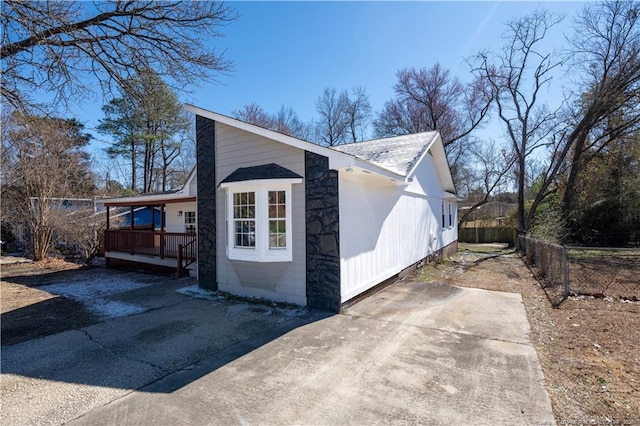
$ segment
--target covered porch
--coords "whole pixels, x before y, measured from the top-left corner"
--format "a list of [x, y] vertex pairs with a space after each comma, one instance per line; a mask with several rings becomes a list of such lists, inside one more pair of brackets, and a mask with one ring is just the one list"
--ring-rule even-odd
[[106, 212], [106, 228], [104, 232], [104, 250], [108, 265], [110, 260], [140, 263], [165, 267], [176, 268], [179, 276], [197, 269], [196, 197], [179, 194], [155, 194], [151, 195], [104, 200]]

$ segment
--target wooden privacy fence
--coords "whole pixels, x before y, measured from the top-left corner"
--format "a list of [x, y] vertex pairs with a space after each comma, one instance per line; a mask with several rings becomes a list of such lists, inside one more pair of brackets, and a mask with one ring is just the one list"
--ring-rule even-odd
[[479, 243], [507, 243], [511, 246], [515, 246], [517, 235], [515, 228], [505, 227], [474, 227], [472, 228], [459, 228], [458, 233], [458, 242], [481, 244]]

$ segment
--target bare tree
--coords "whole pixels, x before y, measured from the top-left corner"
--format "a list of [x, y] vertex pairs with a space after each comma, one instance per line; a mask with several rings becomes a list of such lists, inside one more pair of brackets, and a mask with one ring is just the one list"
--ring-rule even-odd
[[508, 175], [512, 169], [516, 158], [512, 153], [505, 149], [498, 149], [495, 143], [489, 143], [485, 144], [474, 144], [471, 153], [473, 167], [468, 168], [471, 175], [464, 181], [471, 185], [464, 190], [467, 195], [467, 201], [474, 203], [459, 217], [458, 224], [462, 225], [471, 215], [474, 211], [488, 202], [495, 191]]
[[441, 134], [449, 162], [457, 185], [462, 183], [465, 170], [466, 157], [471, 150], [473, 143], [472, 132], [479, 127], [487, 115], [491, 106], [492, 94], [483, 78], [478, 78], [465, 86], [437, 63], [433, 67], [420, 69], [410, 68], [398, 71], [394, 99], [388, 101], [373, 123], [375, 136], [382, 137], [438, 130]]
[[414, 132], [439, 130], [446, 145], [451, 144], [467, 136], [480, 125], [489, 110], [492, 100], [481, 78], [468, 85], [464, 85], [438, 64], [432, 67], [419, 69], [412, 68], [400, 70], [397, 74], [398, 81], [394, 87], [396, 99], [387, 104], [376, 120], [374, 125], [377, 136], [392, 136]]
[[576, 219], [579, 214], [577, 204], [579, 176], [588, 163], [612, 142], [636, 134], [640, 125], [640, 111], [638, 107], [640, 92], [640, 55], [639, 14], [637, 5], [632, 2], [605, 2], [587, 6], [574, 22], [575, 32], [569, 40], [572, 47], [567, 52], [567, 62], [571, 64], [571, 74], [577, 82], [564, 109], [557, 116], [558, 126], [553, 133], [548, 135], [549, 156], [544, 170], [539, 177], [538, 187], [525, 220], [528, 226], [533, 223], [538, 208], [547, 197], [561, 190], [561, 214], [558, 219], [575, 234]]
[[571, 44], [570, 54], [573, 72], [577, 72], [581, 80], [577, 87], [581, 92], [580, 100], [574, 104], [571, 114], [570, 129], [566, 135], [565, 148], [559, 160], [569, 155], [569, 169], [562, 204], [563, 214], [571, 226], [576, 214], [578, 194], [577, 185], [580, 174], [588, 162], [610, 143], [632, 135], [636, 136], [640, 125], [640, 52], [640, 7], [637, 2], [621, 1], [606, 1], [586, 7], [575, 21], [575, 35], [569, 40]]
[[371, 115], [371, 106], [365, 89], [361, 87], [354, 88], [351, 97], [345, 89], [339, 93], [333, 88], [327, 87], [318, 98], [315, 105], [319, 117], [315, 122], [315, 138], [318, 143], [328, 146], [333, 146], [351, 142], [361, 141], [365, 138]]
[[252, 102], [251, 104], [245, 105], [242, 109], [233, 111], [232, 115], [237, 119], [287, 135], [305, 139], [308, 133], [308, 126], [300, 120], [296, 112], [290, 107], [282, 106], [280, 110], [275, 114], [269, 114], [260, 106]]
[[352, 97], [348, 97], [348, 101], [345, 107], [345, 113], [348, 124], [348, 130], [350, 142], [355, 142], [363, 140], [365, 136], [369, 122], [371, 118], [372, 110], [366, 90], [362, 87], [355, 87], [352, 92]]
[[506, 135], [512, 147], [516, 159], [518, 204], [518, 227], [520, 232], [525, 232], [530, 225], [525, 216], [526, 164], [531, 155], [550, 144], [548, 137], [554, 133], [558, 110], [550, 110], [540, 100], [542, 90], [548, 87], [554, 70], [562, 63], [551, 54], [538, 51], [541, 42], [551, 27], [560, 22], [561, 18], [553, 16], [548, 12], [539, 10], [529, 15], [513, 19], [507, 23], [507, 31], [504, 36], [507, 42], [502, 51], [497, 54], [482, 51], [476, 58], [479, 64], [475, 70], [482, 80], [488, 82], [493, 91], [499, 117], [506, 129]]
[[273, 130], [274, 125], [274, 121], [272, 116], [265, 111], [262, 107], [255, 103], [252, 103], [245, 106], [238, 110], [233, 111], [232, 114], [235, 118], [261, 127]]
[[237, 15], [222, 2], [206, 1], [146, 1], [142, 2], [123, 0], [104, 2], [81, 2], [63, 1], [29, 2], [17, 0], [4, 0], [0, 14], [2, 23], [2, 44], [0, 51], [2, 66], [2, 82], [0, 90], [3, 100], [19, 110], [28, 110], [39, 106], [29, 94], [43, 90], [54, 94], [55, 98], [49, 106], [80, 98], [90, 92], [96, 81], [105, 94], [114, 88], [125, 87], [128, 79], [143, 69], [154, 69], [160, 76], [170, 78], [184, 90], [184, 85], [198, 83], [213, 77], [212, 72], [226, 72], [232, 67], [223, 55], [204, 44], [213, 38], [220, 37], [219, 28], [235, 19]]
[[3, 193], [2, 212], [3, 220], [20, 226], [26, 224], [30, 237], [30, 252], [35, 260], [40, 260], [47, 256], [51, 247], [53, 235], [64, 221], [65, 213], [65, 200], [71, 197], [91, 194], [93, 190], [93, 181], [88, 162], [88, 155], [83, 149], [89, 140], [89, 135], [82, 132], [82, 125], [76, 121], [32, 116], [16, 113], [4, 124], [10, 128], [2, 142], [3, 158], [2, 170], [3, 182]]
[[288, 135], [304, 139], [309, 132], [306, 124], [302, 122], [295, 111], [290, 107], [286, 107], [283, 105], [279, 111], [272, 117], [273, 125], [273, 130]]
[[344, 91], [338, 94], [335, 88], [326, 88], [316, 101], [316, 110], [319, 115], [316, 125], [316, 133], [318, 142], [323, 145], [330, 146], [335, 146], [345, 143], [349, 126], [348, 116], [345, 113], [349, 104], [348, 92]]

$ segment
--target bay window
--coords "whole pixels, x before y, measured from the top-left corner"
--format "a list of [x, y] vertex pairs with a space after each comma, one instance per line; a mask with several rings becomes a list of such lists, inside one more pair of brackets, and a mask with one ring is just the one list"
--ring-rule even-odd
[[292, 261], [292, 183], [299, 183], [300, 179], [272, 179], [224, 183], [220, 186], [226, 190], [227, 240], [227, 255], [229, 259], [260, 262], [281, 262]]

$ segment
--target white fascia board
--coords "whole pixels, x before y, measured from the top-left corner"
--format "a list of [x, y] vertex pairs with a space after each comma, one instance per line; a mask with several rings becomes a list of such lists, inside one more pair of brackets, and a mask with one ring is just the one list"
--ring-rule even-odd
[[185, 104], [185, 109], [195, 114], [224, 124], [245, 131], [303, 150], [309, 151], [329, 158], [329, 168], [335, 170], [351, 168], [357, 166], [392, 179], [404, 181], [405, 177], [375, 165], [356, 158], [355, 156], [335, 150], [293, 137], [276, 132], [259, 126], [248, 123], [189, 104]]
[[220, 183], [219, 187], [223, 189], [230, 188], [246, 187], [267, 186], [272, 186], [287, 185], [298, 184], [302, 183], [302, 178], [286, 178], [282, 179], [258, 179], [242, 181]]

